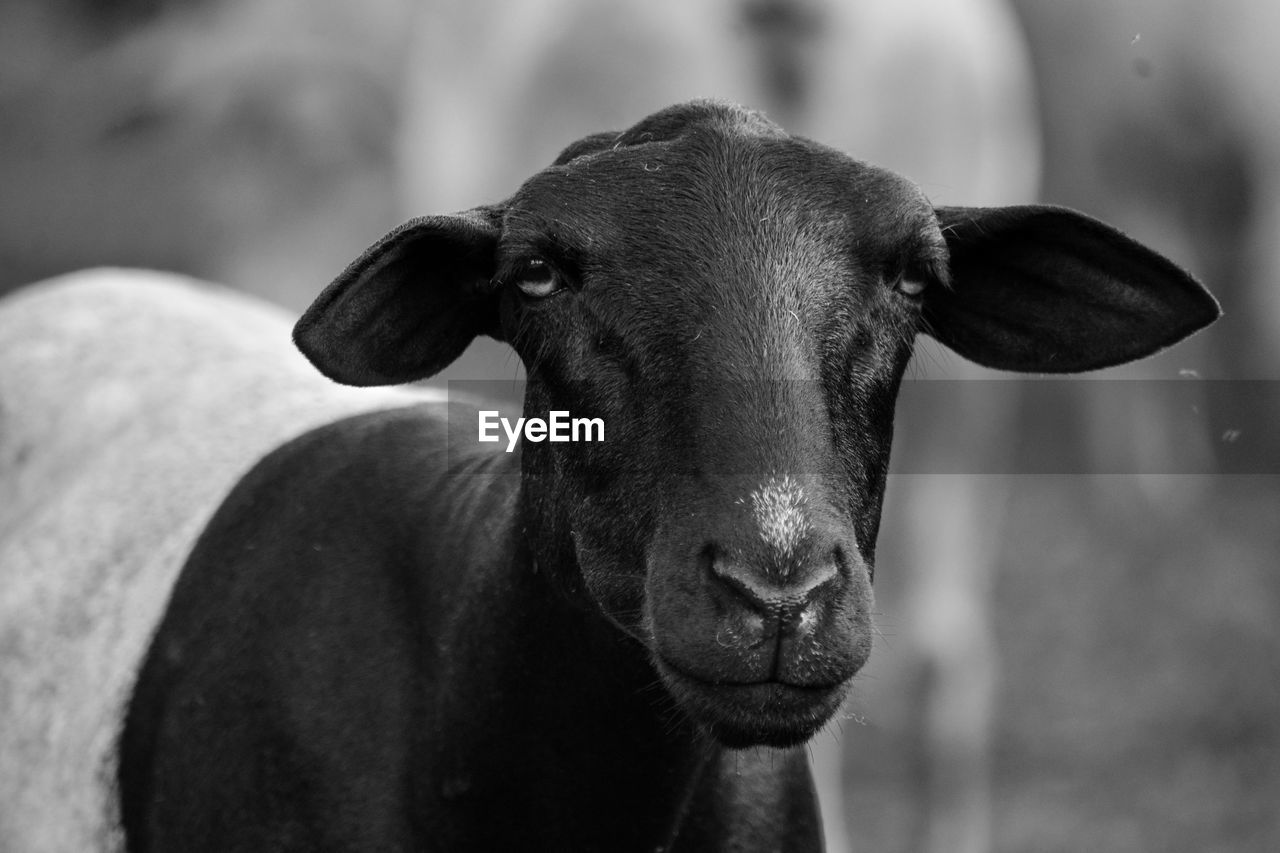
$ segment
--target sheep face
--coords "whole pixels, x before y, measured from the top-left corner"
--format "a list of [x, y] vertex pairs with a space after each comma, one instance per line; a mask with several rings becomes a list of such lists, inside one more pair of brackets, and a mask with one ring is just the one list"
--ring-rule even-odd
[[581, 587], [622, 628], [643, 641], [670, 692], [726, 742], [788, 744], [808, 737], [831, 715], [871, 648], [871, 567], [891, 438], [893, 402], [920, 316], [920, 286], [945, 271], [945, 245], [932, 209], [912, 184], [765, 125], [724, 127], [708, 121], [667, 139], [643, 126], [585, 153], [571, 149], [562, 164], [535, 176], [515, 195], [504, 214], [496, 267], [501, 331], [530, 370], [526, 414], [563, 410], [604, 421], [607, 442], [581, 445], [525, 445], [525, 467], [535, 485], [525, 490], [542, 565], [576, 567], [567, 584]]
[[577, 142], [506, 202], [455, 216], [415, 220], [374, 246], [325, 292], [298, 325], [297, 343], [326, 374], [351, 384], [384, 384], [422, 378], [444, 366], [481, 332], [509, 342], [528, 369], [525, 416], [542, 418], [555, 409], [604, 421], [605, 442], [524, 443], [522, 497], [531, 554], [566, 594], [599, 611], [639, 642], [682, 710], [726, 745], [791, 745], [809, 738], [834, 712], [871, 648], [872, 565], [890, 448], [894, 402], [917, 330], [926, 329], [968, 357], [993, 366], [1024, 370], [1078, 370], [1131, 359], [1178, 339], [1217, 315], [1212, 298], [1175, 266], [1092, 219], [1053, 208], [934, 209], [911, 182], [804, 139], [789, 136], [756, 113], [712, 102], [665, 109], [622, 134], [600, 134]]

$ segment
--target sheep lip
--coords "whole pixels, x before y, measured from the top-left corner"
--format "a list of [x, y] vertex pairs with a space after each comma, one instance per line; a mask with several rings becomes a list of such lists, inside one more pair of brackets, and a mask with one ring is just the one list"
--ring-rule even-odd
[[847, 685], [847, 680], [828, 683], [809, 684], [795, 682], [773, 677], [740, 681], [729, 679], [712, 680], [689, 672], [661, 655], [654, 655], [658, 669], [661, 674], [710, 690], [733, 690], [771, 688], [804, 692], [824, 695], [833, 690], [840, 689]]
[[655, 656], [658, 670], [668, 690], [682, 708], [725, 746], [739, 748], [762, 745], [783, 748], [799, 745], [811, 738], [838, 710], [844, 698], [848, 681], [827, 685], [799, 685], [771, 679], [748, 682], [714, 682], [687, 674], [660, 657]]

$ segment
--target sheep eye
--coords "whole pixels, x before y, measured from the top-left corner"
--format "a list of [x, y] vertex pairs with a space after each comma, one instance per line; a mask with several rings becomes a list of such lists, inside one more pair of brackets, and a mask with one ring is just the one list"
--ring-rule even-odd
[[903, 276], [897, 280], [895, 288], [905, 295], [914, 297], [919, 295], [925, 290], [927, 283], [923, 278], [919, 278]]
[[523, 263], [513, 278], [516, 286], [525, 295], [532, 298], [544, 298], [558, 291], [561, 285], [560, 278], [545, 260], [534, 258]]

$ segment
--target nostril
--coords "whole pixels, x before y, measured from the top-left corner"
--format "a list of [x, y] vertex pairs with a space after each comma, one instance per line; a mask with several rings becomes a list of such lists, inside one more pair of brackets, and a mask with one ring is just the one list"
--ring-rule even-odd
[[749, 570], [735, 562], [716, 557], [709, 563], [712, 576], [720, 585], [729, 589], [739, 598], [756, 610], [763, 612], [770, 610], [771, 591], [758, 581]]
[[719, 586], [728, 590], [739, 601], [760, 614], [776, 619], [784, 624], [799, 620], [803, 613], [839, 579], [840, 573], [836, 560], [830, 559], [816, 565], [801, 566], [783, 578], [766, 569], [727, 558], [723, 555], [712, 553], [707, 563], [710, 573]]

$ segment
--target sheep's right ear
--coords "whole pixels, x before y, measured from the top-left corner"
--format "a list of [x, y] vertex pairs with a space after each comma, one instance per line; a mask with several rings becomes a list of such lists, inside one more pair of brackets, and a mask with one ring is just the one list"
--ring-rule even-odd
[[400, 384], [426, 378], [440, 371], [460, 355], [475, 336], [497, 328], [497, 298], [488, 285], [494, 273], [501, 212], [489, 207], [456, 215], [417, 218], [401, 226], [369, 248], [320, 294], [294, 327], [293, 339], [298, 348], [323, 374], [340, 383], [361, 386]]

